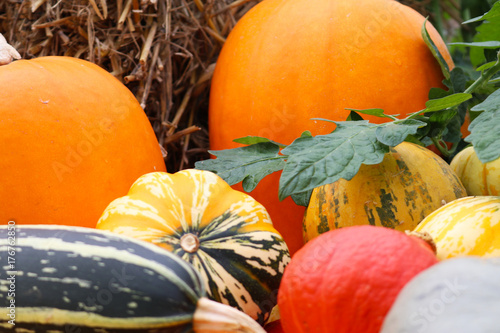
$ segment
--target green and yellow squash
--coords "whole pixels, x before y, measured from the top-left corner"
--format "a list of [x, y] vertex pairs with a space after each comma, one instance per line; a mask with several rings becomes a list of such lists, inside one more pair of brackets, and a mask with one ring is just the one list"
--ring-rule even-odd
[[290, 260], [288, 249], [280, 234], [274, 228], [266, 209], [246, 193], [234, 190], [216, 174], [208, 171], [190, 169], [171, 174], [160, 172], [150, 173], [142, 176], [132, 186], [128, 194], [111, 202], [102, 215], [97, 224], [97, 228], [102, 229], [148, 241], [176, 254], [193, 265], [202, 277], [209, 297], [214, 300], [240, 309], [262, 324], [266, 321], [277, 302], [276, 296], [284, 269]]
[[357, 174], [349, 181], [341, 179], [333, 183], [315, 188], [312, 193], [310, 201], [303, 219], [304, 239], [307, 241], [329, 230], [355, 225], [371, 225], [389, 227], [401, 231], [414, 229], [418, 223], [430, 213], [444, 204], [461, 197], [466, 196], [466, 191], [457, 176], [447, 163], [434, 153], [429, 150], [412, 143], [404, 142], [396, 147], [390, 149], [382, 162], [376, 165], [362, 165]]
[[415, 231], [426, 232], [430, 234], [436, 245], [438, 259], [444, 259], [460, 256], [473, 255], [488, 257], [500, 256], [500, 197], [496, 196], [473, 196], [457, 199], [431, 213], [416, 227]]
[[473, 147], [469, 146], [457, 154], [449, 164], [461, 180], [467, 191], [468, 195], [473, 196], [491, 195], [496, 196], [500, 195], [500, 158], [490, 162], [484, 163], [480, 161]]
[[145, 333], [216, 332], [264, 332], [260, 325], [244, 313], [231, 307], [206, 299], [202, 279], [193, 267], [178, 257], [149, 243], [103, 231], [89, 228], [46, 225], [30, 225], [16, 226], [12, 223], [0, 227], [0, 305], [4, 310], [0, 320], [0, 332], [35, 333], [67, 333], [72, 332], [91, 333]]

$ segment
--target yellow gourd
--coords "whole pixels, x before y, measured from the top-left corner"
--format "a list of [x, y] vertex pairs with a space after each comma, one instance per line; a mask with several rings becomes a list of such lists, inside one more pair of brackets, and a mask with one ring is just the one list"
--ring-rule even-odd
[[487, 163], [482, 163], [479, 159], [473, 147], [471, 146], [466, 148], [456, 155], [450, 164], [452, 168], [458, 175], [467, 191], [468, 195], [474, 196], [487, 195], [492, 195], [496, 196], [500, 195], [500, 158]]
[[474, 255], [486, 257], [495, 256], [500, 256], [500, 197], [496, 196], [470, 196], [455, 200], [440, 208], [428, 215], [415, 229], [415, 231], [424, 232], [428, 232], [432, 237], [436, 244], [438, 259], [444, 259], [460, 256], [469, 255]]

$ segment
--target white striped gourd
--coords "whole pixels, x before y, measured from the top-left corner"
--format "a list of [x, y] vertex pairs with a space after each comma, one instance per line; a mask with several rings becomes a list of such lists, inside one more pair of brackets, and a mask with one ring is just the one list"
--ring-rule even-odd
[[23, 225], [15, 228], [4, 226], [0, 227], [0, 303], [12, 316], [3, 315], [0, 319], [0, 332], [37, 333], [87, 333], [192, 332], [212, 332], [208, 328], [216, 327], [222, 332], [233, 332], [240, 326], [243, 332], [265, 332], [255, 321], [242, 312], [228, 306], [207, 299], [201, 278], [191, 265], [174, 255], [151, 244], [103, 231], [83, 227]]
[[389, 227], [400, 231], [413, 230], [420, 221], [427, 215], [447, 202], [466, 196], [466, 191], [457, 176], [446, 162], [436, 154], [427, 149], [408, 142], [404, 142], [390, 150], [385, 156], [381, 163], [374, 165], [362, 165], [356, 175], [350, 180], [341, 179], [333, 183], [318, 187], [314, 189], [303, 220], [304, 228], [304, 239], [307, 241], [329, 230], [355, 225], [371, 225]]
[[290, 260], [288, 249], [280, 234], [274, 228], [266, 209], [247, 194], [233, 189], [217, 175], [208, 171], [190, 169], [171, 174], [160, 172], [146, 174], [135, 182], [126, 196], [116, 199], [106, 208], [97, 224], [97, 228], [107, 230], [151, 242], [177, 254], [196, 268], [204, 280], [208, 296], [212, 299], [240, 309], [262, 324], [267, 320], [272, 309], [277, 303], [276, 296], [284, 269]]
[[460, 256], [473, 255], [488, 257], [500, 256], [500, 197], [496, 196], [480, 196], [474, 197], [470, 196], [455, 200], [440, 208], [428, 215], [415, 229], [416, 231], [429, 233], [433, 239], [436, 245], [438, 259], [444, 259]]

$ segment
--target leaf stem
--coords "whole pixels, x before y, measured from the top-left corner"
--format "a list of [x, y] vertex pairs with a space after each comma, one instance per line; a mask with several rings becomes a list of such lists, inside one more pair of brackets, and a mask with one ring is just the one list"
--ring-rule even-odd
[[[444, 157], [449, 157], [451, 153], [447, 148], [446, 145], [443, 140], [439, 139], [435, 137], [431, 137], [431, 139], [434, 145]], [[442, 145], [443, 143], [444, 145], [444, 146]]]
[[481, 87], [484, 83], [489, 81], [493, 75], [500, 71], [500, 52], [498, 53], [497, 54], [497, 62], [491, 67], [487, 70], [473, 83], [463, 92], [465, 93], [473, 93], [477, 88]]

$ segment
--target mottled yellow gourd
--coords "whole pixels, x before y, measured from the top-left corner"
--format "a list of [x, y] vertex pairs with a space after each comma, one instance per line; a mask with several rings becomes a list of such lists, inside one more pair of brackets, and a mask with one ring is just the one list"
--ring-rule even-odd
[[468, 195], [473, 196], [488, 195], [492, 195], [496, 196], [500, 195], [500, 158], [487, 163], [482, 163], [479, 159], [473, 147], [471, 146], [466, 148], [454, 157], [450, 165], [457, 174], [467, 191]]
[[469, 255], [474, 255], [486, 257], [500, 256], [500, 197], [496, 196], [470, 196], [455, 200], [440, 208], [430, 214], [416, 227], [415, 231], [424, 232], [428, 232], [436, 243], [438, 259], [444, 259], [455, 257]]
[[304, 240], [307, 241], [329, 230], [356, 225], [372, 225], [388, 227], [401, 231], [414, 229], [418, 223], [433, 211], [446, 203], [467, 195], [465, 190], [457, 176], [446, 162], [439, 156], [427, 149], [408, 142], [404, 142], [391, 149], [382, 162], [376, 165], [362, 165], [357, 174], [349, 181], [341, 179], [331, 184], [318, 187], [314, 189], [303, 220], [304, 230]]

